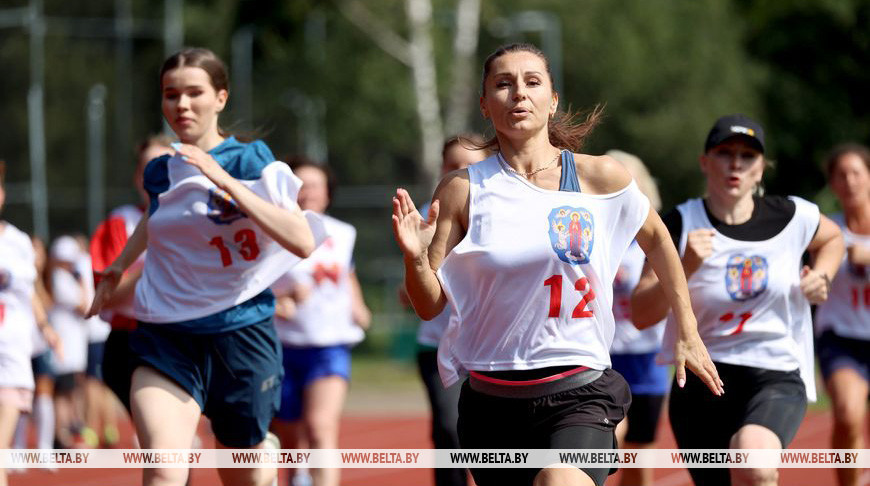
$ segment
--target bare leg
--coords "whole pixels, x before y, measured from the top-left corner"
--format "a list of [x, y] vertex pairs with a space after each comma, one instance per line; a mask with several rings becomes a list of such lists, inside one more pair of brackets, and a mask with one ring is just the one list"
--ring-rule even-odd
[[[832, 399], [834, 423], [831, 442], [834, 449], [864, 449], [863, 425], [867, 411], [868, 389], [868, 382], [857, 372], [850, 368], [840, 368], [831, 375], [826, 382], [826, 387]], [[839, 486], [859, 486], [862, 469], [836, 468]]]
[[[11, 445], [12, 440], [18, 421], [20, 410], [16, 407], [4, 404], [0, 404], [0, 448], [5, 449], [9, 449]], [[7, 486], [7, 477], [5, 469], [0, 468], [0, 486]]]
[[563, 465], [553, 465], [542, 469], [536, 476], [533, 483], [534, 486], [595, 486], [594, 480], [583, 471], [575, 467]]
[[[265, 486], [274, 481], [277, 475], [277, 468], [218, 468], [219, 475], [224, 486]], [[239, 449], [234, 447], [229, 447], [216, 441], [217, 448], [222, 449], [232, 448], [233, 449]], [[262, 449], [265, 441], [250, 448], [252, 449]]]
[[[341, 376], [327, 376], [313, 381], [306, 388], [304, 392], [302, 421], [306, 437], [310, 447], [314, 449], [333, 449], [338, 447], [339, 423], [349, 383]], [[313, 486], [338, 486], [340, 474], [338, 469], [321, 469], [311, 469]]]
[[[777, 435], [769, 429], [760, 425], [748, 424], [740, 428], [732, 437], [730, 443], [730, 448], [735, 449], [781, 449], [782, 445]], [[778, 470], [774, 468], [732, 468], [730, 471], [732, 486], [776, 486], [778, 481]]]
[[[271, 424], [271, 429], [279, 439], [281, 444], [281, 449], [308, 449], [309, 445], [306, 439], [302, 437], [302, 428], [299, 420], [293, 421], [287, 421], [275, 418]], [[301, 470], [297, 468], [288, 470], [292, 485], [292, 478], [296, 476]]]
[[[132, 378], [131, 395], [132, 415], [141, 446], [146, 449], [185, 449], [190, 448], [201, 413], [199, 405], [189, 394], [168, 377], [149, 367], [141, 366], [134, 371]], [[188, 476], [188, 468], [144, 468], [143, 473], [143, 486], [184, 486]]]

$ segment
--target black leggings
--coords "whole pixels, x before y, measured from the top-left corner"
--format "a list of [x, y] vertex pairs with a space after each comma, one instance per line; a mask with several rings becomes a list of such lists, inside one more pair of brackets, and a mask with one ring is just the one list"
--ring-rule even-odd
[[[436, 449], [456, 449], [460, 448], [456, 427], [458, 418], [458, 403], [460, 387], [459, 382], [448, 388], [444, 388], [439, 376], [437, 364], [437, 350], [422, 350], [417, 355], [419, 371], [427, 391], [432, 413], [432, 438]], [[434, 468], [435, 486], [463, 486], [467, 484], [465, 468]]]

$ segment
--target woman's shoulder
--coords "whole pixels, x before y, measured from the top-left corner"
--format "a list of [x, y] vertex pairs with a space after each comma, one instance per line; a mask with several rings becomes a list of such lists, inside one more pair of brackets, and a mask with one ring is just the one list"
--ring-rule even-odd
[[584, 192], [595, 195], [600, 194], [608, 194], [620, 191], [625, 188], [632, 182], [632, 178], [623, 165], [611, 157], [606, 155], [597, 156], [574, 153], [574, 160], [579, 181]]
[[165, 191], [169, 184], [168, 167], [168, 162], [171, 157], [169, 154], [163, 154], [149, 161], [146, 166], [143, 173], [143, 182], [146, 190], [150, 192], [157, 193]]
[[275, 157], [269, 147], [263, 140], [241, 141], [233, 137], [229, 137], [220, 145], [214, 151], [213, 155], [232, 176], [239, 179], [248, 180], [258, 179], [265, 167], [275, 161]]
[[271, 150], [268, 146], [265, 141], [258, 139], [245, 142], [239, 142], [244, 148], [245, 153], [252, 157], [256, 157], [263, 160], [274, 161], [275, 159]]
[[461, 197], [463, 194], [467, 196], [469, 189], [470, 181], [469, 168], [464, 168], [452, 171], [448, 173], [442, 178], [437, 187], [435, 192], [436, 196], [445, 197]]

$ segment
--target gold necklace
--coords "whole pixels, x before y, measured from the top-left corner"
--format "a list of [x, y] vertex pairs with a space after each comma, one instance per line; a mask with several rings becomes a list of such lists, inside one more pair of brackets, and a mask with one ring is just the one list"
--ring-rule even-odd
[[545, 166], [539, 168], [528, 172], [522, 172], [518, 171], [512, 167], [507, 162], [501, 152], [498, 153], [499, 158], [508, 170], [516, 174], [524, 177], [528, 179], [531, 176], [539, 172], [552, 168], [556, 164], [559, 159], [561, 155], [562, 151], [560, 150], [551, 162]]

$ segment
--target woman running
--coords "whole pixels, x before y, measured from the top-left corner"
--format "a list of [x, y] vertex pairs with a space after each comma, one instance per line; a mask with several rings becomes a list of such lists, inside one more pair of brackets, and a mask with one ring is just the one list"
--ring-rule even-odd
[[[20, 413], [30, 411], [33, 399], [34, 381], [31, 366], [31, 354], [33, 346], [32, 329], [36, 324], [43, 332], [43, 336], [53, 348], [58, 346], [59, 341], [49, 326], [42, 306], [34, 292], [34, 287], [37, 276], [34, 251], [30, 238], [9, 222], [0, 220], [0, 449], [10, 449]], [[0, 160], [0, 212], [5, 201], [5, 162]], [[0, 464], [0, 486], [7, 484], [6, 472]]]
[[55, 356], [52, 367], [56, 373], [54, 398], [55, 416], [55, 440], [59, 448], [89, 447], [94, 445], [85, 443], [83, 434], [84, 416], [81, 405], [84, 401], [84, 390], [88, 347], [88, 324], [84, 317], [90, 303], [83, 269], [80, 263], [85, 250], [76, 238], [70, 235], [62, 235], [55, 239], [50, 248], [50, 290], [53, 304], [48, 313], [49, 321], [64, 344], [64, 352], [62, 357]]
[[[21, 415], [16, 430], [14, 444], [14, 448], [28, 448], [29, 426], [29, 418], [33, 420], [35, 431], [35, 448], [45, 450], [52, 449], [54, 445], [55, 431], [54, 385], [55, 373], [52, 363], [55, 359], [54, 355], [60, 351], [59, 338], [55, 342], [54, 349], [50, 348], [48, 341], [42, 336], [46, 331], [56, 336], [54, 329], [50, 327], [44, 330], [34, 326], [33, 333], [33, 346], [31, 363], [35, 384], [33, 403], [31, 416]], [[50, 309], [53, 303], [46, 284], [49, 278], [47, 250], [44, 243], [39, 237], [30, 236], [35, 256], [36, 276], [34, 283], [35, 300], [41, 309]], [[46, 466], [46, 469], [54, 470], [54, 467]]]
[[[707, 394], [701, 382], [691, 377], [684, 387], [672, 385], [669, 408], [670, 421], [680, 449], [778, 449], [788, 447], [803, 418], [808, 400], [815, 400], [810, 304], [824, 302], [843, 254], [843, 241], [835, 223], [820, 214], [816, 205], [797, 197], [758, 196], [765, 163], [764, 133], [760, 124], [743, 115], [730, 115], [719, 118], [709, 132], [699, 164], [706, 178], [706, 197], [685, 201], [663, 218], [681, 255], [699, 331], [729, 392], [721, 397]], [[697, 486], [738, 485], [775, 485], [779, 474], [776, 468], [741, 468], [727, 469], [691, 468], [690, 473]], [[667, 316], [668, 308], [660, 302], [667, 285], [646, 269], [632, 299], [632, 316], [638, 328], [655, 323]], [[671, 346], [677, 338], [671, 314], [665, 335], [661, 360], [672, 363]], [[802, 266], [802, 256], [808, 250], [812, 256], [812, 266]]]
[[[288, 161], [293, 171], [303, 183], [297, 199], [301, 208], [321, 215], [329, 237], [312, 255], [277, 280], [272, 287], [277, 299], [275, 325], [283, 347], [284, 378], [282, 384], [281, 407], [272, 423], [284, 449], [333, 449], [338, 447], [339, 424], [351, 374], [351, 348], [362, 340], [371, 320], [371, 313], [363, 301], [361, 288], [354, 269], [353, 254], [357, 230], [351, 225], [325, 214], [331, 202], [335, 183], [328, 168], [303, 158]], [[312, 470], [310, 475], [314, 486], [338, 486], [340, 470], [321, 468]], [[297, 485], [305, 481], [299, 469], [293, 469], [292, 484]]]
[[[598, 109], [583, 123], [574, 123], [571, 115], [557, 112], [559, 98], [553, 87], [547, 59], [540, 50], [530, 44], [513, 44], [500, 48], [485, 60], [480, 105], [483, 116], [491, 121], [496, 135], [487, 145], [498, 149], [498, 154], [444, 178], [437, 188], [428, 218], [424, 221], [405, 189], [398, 189], [393, 202], [393, 230], [404, 256], [406, 292], [422, 320], [437, 316], [449, 300], [455, 312], [439, 348], [439, 366], [445, 387], [470, 374], [461, 391], [458, 429], [462, 448], [614, 448], [614, 427], [623, 417], [631, 399], [626, 382], [610, 368], [609, 349], [613, 334], [612, 283], [619, 261], [635, 237], [669, 289], [666, 300], [676, 308], [681, 339], [677, 344], [677, 375], [684, 378], [686, 365], [700, 375], [714, 393], [722, 392], [716, 372], [696, 331], [677, 254], [667, 240], [667, 230], [625, 170], [614, 159], [574, 153], [600, 117]], [[478, 486], [513, 484], [560, 485], [603, 485], [607, 469], [544, 468], [540, 469], [471, 469]]]
[[[831, 217], [842, 231], [848, 251], [832, 284], [830, 297], [816, 309], [816, 331], [819, 336], [816, 342], [816, 349], [825, 385], [833, 403], [834, 426], [831, 440], [833, 449], [863, 449], [868, 397], [870, 388], [870, 149], [856, 144], [847, 144], [835, 148], [828, 158], [826, 166], [829, 184], [839, 201], [843, 211]], [[836, 468], [839, 486], [858, 486], [862, 469]]]
[[[268, 287], [282, 272], [312, 252], [317, 244], [309, 223], [318, 224], [317, 218], [304, 215], [295, 202], [300, 183], [284, 163], [276, 161], [263, 141], [244, 143], [225, 133], [217, 122], [230, 94], [224, 62], [207, 49], [189, 48], [172, 55], [163, 63], [160, 78], [163, 116], [180, 141], [173, 156], [154, 158], [145, 169], [144, 182], [151, 204], [119, 257], [104, 271], [90, 314], [96, 313], [111, 296], [124, 272], [147, 247], [144, 269], [135, 291], [134, 312], [139, 324], [130, 338], [131, 351], [137, 363], [132, 377], [131, 402], [135, 427], [143, 448], [189, 448], [201, 414], [210, 417], [218, 448], [261, 448], [280, 399], [281, 366], [280, 347], [273, 324], [274, 298]], [[264, 485], [276, 478], [274, 468], [219, 468], [220, 477], [225, 485]], [[147, 468], [143, 472], [145, 486], [183, 485], [188, 469]]]
[[[668, 368], [655, 363], [655, 356], [660, 349], [664, 328], [663, 322], [644, 330], [637, 330], [631, 322], [631, 294], [640, 277], [645, 259], [644, 253], [637, 243], [633, 242], [624, 256], [614, 281], [614, 301], [615, 335], [610, 349], [612, 367], [626, 379], [632, 395], [632, 402], [625, 419], [615, 429], [620, 448], [649, 449], [654, 448], [657, 428], [668, 388], [669, 377]], [[661, 210], [661, 199], [655, 182], [641, 160], [634, 155], [618, 150], [611, 150], [605, 153], [620, 162], [630, 173], [640, 189], [648, 198], [653, 209], [657, 211]], [[620, 484], [627, 486], [651, 486], [653, 482], [653, 469], [637, 467], [623, 469]]]

